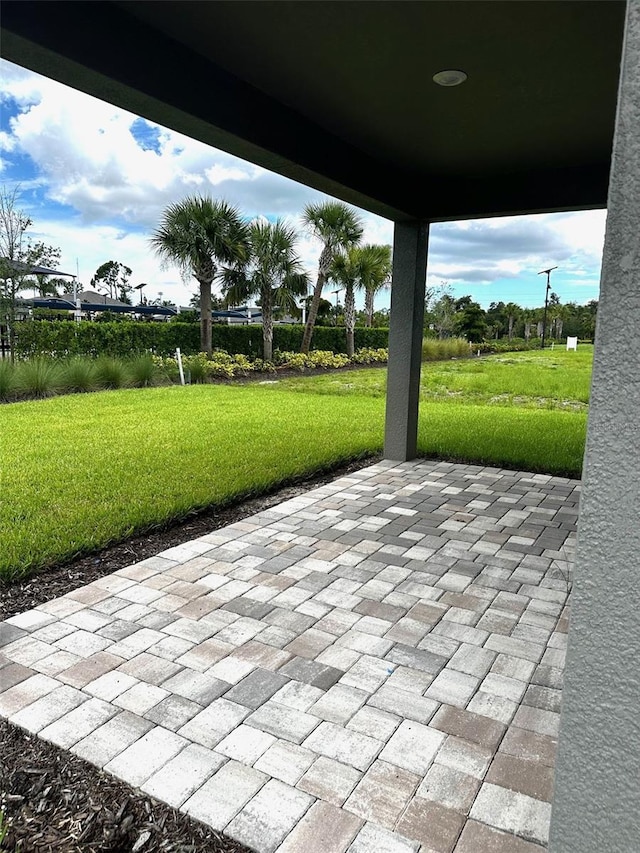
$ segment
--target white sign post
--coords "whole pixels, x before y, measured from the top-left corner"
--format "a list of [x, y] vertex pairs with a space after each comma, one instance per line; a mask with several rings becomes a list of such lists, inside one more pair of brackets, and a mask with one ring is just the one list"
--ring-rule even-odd
[[575, 337], [567, 337], [566, 348], [567, 351], [572, 350], [577, 352], [577, 344], [578, 340], [577, 336]]
[[182, 361], [180, 348], [176, 348], [176, 356], [178, 364], [180, 379], [181, 385], [185, 386], [185, 381]]

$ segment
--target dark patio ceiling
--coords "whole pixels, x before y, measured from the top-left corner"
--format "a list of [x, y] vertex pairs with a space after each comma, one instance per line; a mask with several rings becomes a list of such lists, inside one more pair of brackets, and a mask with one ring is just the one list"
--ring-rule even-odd
[[[2, 5], [2, 53], [8, 59], [391, 219], [422, 218], [433, 220], [605, 206], [625, 8], [621, 0], [543, 0], [411, 2], [115, 2], [37, 2], [5, 0]], [[469, 79], [460, 87], [443, 89], [432, 82], [434, 72], [451, 68], [465, 70]]]

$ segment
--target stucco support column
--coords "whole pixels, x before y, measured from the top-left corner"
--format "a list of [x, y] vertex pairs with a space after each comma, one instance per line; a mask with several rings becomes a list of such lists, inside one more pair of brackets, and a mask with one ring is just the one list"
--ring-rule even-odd
[[640, 0], [629, 0], [611, 171], [588, 431], [578, 533], [578, 543], [552, 815], [550, 850], [554, 853], [629, 853], [640, 846]]
[[428, 238], [428, 223], [420, 221], [396, 223], [394, 230], [393, 259], [386, 408], [384, 457], [392, 460], [405, 461], [414, 458], [417, 453], [417, 433], [419, 396]]

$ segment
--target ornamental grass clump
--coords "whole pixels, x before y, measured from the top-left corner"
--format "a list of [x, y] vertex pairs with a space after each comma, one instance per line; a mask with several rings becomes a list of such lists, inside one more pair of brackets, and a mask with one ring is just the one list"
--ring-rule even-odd
[[151, 355], [143, 355], [129, 361], [126, 366], [128, 374], [129, 383], [132, 387], [139, 388], [151, 387], [159, 383], [159, 372]]
[[16, 391], [16, 373], [14, 365], [10, 361], [2, 359], [0, 362], [0, 401], [5, 402], [14, 399]]
[[95, 361], [81, 357], [76, 357], [64, 363], [61, 367], [61, 390], [74, 393], [83, 393], [95, 391], [99, 388]]
[[16, 385], [19, 396], [41, 399], [55, 395], [63, 385], [63, 372], [60, 364], [45, 358], [36, 358], [19, 364], [16, 369]]
[[464, 338], [451, 338], [447, 339], [424, 339], [422, 345], [422, 361], [433, 361], [446, 360], [454, 358], [465, 358], [470, 357], [471, 351], [469, 343]]
[[123, 362], [118, 359], [106, 357], [101, 357], [96, 362], [96, 377], [98, 386], [103, 389], [110, 389], [112, 390], [126, 387], [128, 378], [127, 374], [127, 370]]

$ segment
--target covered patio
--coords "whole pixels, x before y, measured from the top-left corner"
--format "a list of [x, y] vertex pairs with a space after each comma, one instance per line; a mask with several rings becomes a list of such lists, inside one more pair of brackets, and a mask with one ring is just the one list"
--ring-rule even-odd
[[[637, 767], [640, 765], [640, 2], [3, 2], [3, 55], [15, 62], [395, 221], [385, 469], [399, 471], [410, 485], [415, 453], [428, 224], [445, 220], [609, 206], [549, 847], [554, 853], [630, 853], [640, 836]], [[493, 588], [462, 572], [461, 590], [441, 586], [451, 567], [427, 584], [401, 579], [394, 568], [407, 552], [385, 549], [387, 596], [414, 595], [395, 586], [416, 583], [444, 596], [469, 595], [469, 586], [483, 590], [477, 610], [446, 599], [447, 614], [460, 615], [469, 633], [478, 627], [494, 604], [524, 594], [529, 603], [498, 614], [510, 635], [486, 650], [538, 664], [544, 656], [558, 661], [562, 631], [522, 620], [527, 612], [557, 619], [562, 579], [546, 575], [516, 582], [505, 565], [488, 572]], [[406, 711], [394, 734], [381, 738], [359, 731], [381, 761], [401, 754], [424, 758], [408, 768], [389, 761], [405, 781], [390, 788], [407, 792], [433, 758], [436, 766], [445, 736], [463, 737], [468, 728], [443, 728], [441, 710], [423, 704], [444, 701], [457, 721], [470, 710], [463, 685], [488, 676], [452, 666], [456, 652], [421, 648], [427, 637], [441, 637], [444, 614], [421, 639], [393, 641], [421, 653], [395, 662], [392, 648], [377, 656], [388, 663], [388, 679], [409, 661], [438, 658], [440, 670], [408, 667], [434, 677], [421, 693], [423, 720], [415, 720]], [[543, 841], [549, 805], [530, 811], [511, 797], [532, 795], [487, 780], [475, 795], [457, 850], [483, 850], [476, 837], [468, 846], [465, 836], [477, 824], [515, 832], [504, 851]], [[238, 770], [249, 804], [227, 827], [241, 836], [271, 813], [267, 794], [282, 783]], [[307, 790], [295, 795], [289, 814], [300, 820], [300, 833], [321, 809]], [[501, 700], [518, 704], [522, 698], [488, 693], [480, 723], [494, 733]], [[198, 559], [198, 552], [183, 554], [147, 579], [123, 576], [144, 588], [172, 577], [173, 564]], [[303, 731], [322, 758], [341, 760], [320, 750], [345, 749], [354, 737], [328, 739]], [[557, 684], [529, 683], [522, 669], [493, 673], [523, 682], [525, 697], [557, 689]], [[512, 716], [515, 723], [558, 713], [526, 702]], [[340, 599], [360, 580], [338, 576], [337, 599], [319, 603], [353, 613]], [[92, 590], [88, 601], [64, 602], [77, 611], [127, 590]], [[388, 849], [360, 827], [352, 851]], [[446, 520], [459, 527], [460, 551], [468, 551], [465, 525], [478, 519]], [[518, 826], [500, 826], [495, 813], [518, 814]], [[374, 676], [344, 686], [373, 693]], [[459, 86], [438, 86], [437, 74], [452, 71]], [[489, 542], [513, 553], [509, 545], [528, 548], [516, 533], [511, 543]], [[502, 728], [482, 748], [509, 742]], [[517, 753], [516, 758], [537, 758], [536, 768], [545, 766], [539, 752]], [[451, 849], [428, 838], [423, 851]], [[127, 766], [106, 750], [105, 766]], [[142, 608], [161, 590], [144, 591], [147, 600], [130, 603]], [[260, 710], [243, 712], [225, 734]], [[512, 650], [535, 646], [534, 660]], [[449, 768], [469, 774], [471, 759]], [[511, 570], [543, 572], [541, 564]]]
[[365, 853], [428, 853], [534, 853], [547, 847], [564, 660], [579, 484], [563, 478], [448, 463], [382, 461], [242, 521], [142, 561], [0, 624], [0, 715], [263, 853]]

